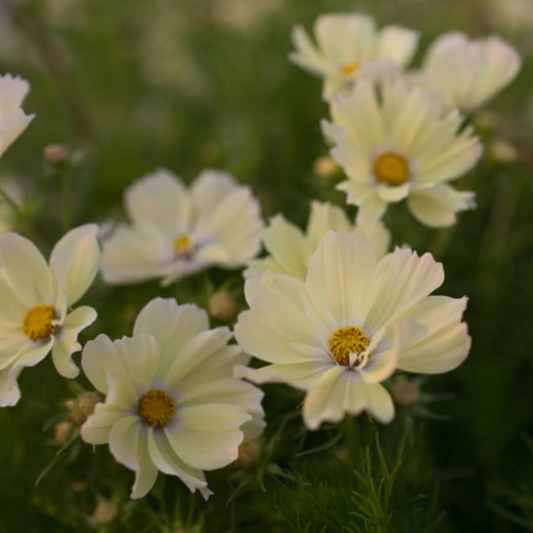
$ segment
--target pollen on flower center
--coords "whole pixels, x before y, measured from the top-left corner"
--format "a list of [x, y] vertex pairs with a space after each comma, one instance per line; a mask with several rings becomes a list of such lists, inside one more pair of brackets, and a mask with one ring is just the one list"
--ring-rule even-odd
[[23, 321], [22, 330], [24, 334], [32, 340], [36, 340], [48, 338], [54, 331], [55, 327], [53, 323], [55, 317], [55, 310], [53, 306], [49, 305], [38, 305], [27, 312]]
[[188, 236], [186, 235], [179, 235], [174, 241], [174, 247], [176, 251], [176, 252], [181, 254], [187, 251], [190, 245], [190, 240]]
[[161, 390], [156, 389], [152, 389], [141, 397], [138, 404], [138, 414], [147, 424], [153, 427], [160, 428], [164, 427], [172, 420], [175, 410], [176, 405], [174, 399], [167, 393]]
[[340, 68], [341, 73], [345, 76], [350, 76], [357, 72], [358, 71], [360, 67], [360, 63], [358, 62], [353, 62], [342, 65]]
[[374, 163], [374, 175], [377, 181], [394, 186], [402, 185], [408, 181], [410, 177], [410, 169], [408, 161], [402, 156], [393, 152], [388, 152], [377, 157]]
[[[332, 335], [329, 342], [329, 351], [340, 365], [348, 366], [350, 362], [350, 353], [356, 353], [357, 355], [361, 355], [369, 345], [370, 341], [361, 329], [351, 326], [353, 327], [342, 327], [336, 330]], [[357, 366], [360, 362], [356, 361], [354, 366]]]

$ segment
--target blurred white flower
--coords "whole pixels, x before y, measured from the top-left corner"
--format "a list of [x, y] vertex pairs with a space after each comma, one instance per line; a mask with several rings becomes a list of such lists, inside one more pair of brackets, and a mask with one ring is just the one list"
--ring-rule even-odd
[[302, 280], [306, 277], [308, 263], [320, 242], [329, 230], [351, 232], [358, 230], [362, 231], [371, 242], [377, 257], [381, 258], [388, 250], [390, 243], [390, 233], [381, 221], [357, 226], [351, 223], [343, 210], [331, 204], [314, 201], [311, 205], [311, 210], [305, 234], [296, 226], [285, 219], [282, 215], [278, 215], [271, 220], [270, 224], [263, 232], [263, 243], [270, 256], [266, 258], [252, 260], [244, 273], [245, 277], [260, 277], [269, 269], [272, 273], [285, 274]]
[[26, 115], [21, 108], [22, 103], [30, 88], [29, 82], [18, 77], [13, 77], [10, 73], [0, 77], [0, 157], [25, 129], [34, 117], [34, 115]]
[[255, 0], [251, 3], [250, 0], [215, 0], [211, 6], [213, 18], [221, 25], [240, 32], [255, 32], [267, 21], [269, 16], [282, 8], [285, 0]]
[[113, 341], [102, 334], [83, 348], [82, 365], [88, 378], [99, 391], [106, 395], [105, 403], [100, 403], [81, 429], [82, 439], [91, 444], [107, 444], [116, 461], [136, 472], [131, 498], [140, 498], [146, 495], [154, 485], [159, 471], [179, 477], [193, 493], [197, 488], [206, 499], [210, 494], [203, 471], [222, 468], [237, 459], [239, 446], [245, 436], [251, 438], [259, 436], [264, 426], [261, 402], [263, 393], [254, 386], [233, 377], [234, 364], [246, 364], [249, 358], [236, 345], [227, 345], [232, 336], [228, 328], [209, 329], [207, 313], [194, 305], [177, 305], [175, 300], [158, 298], [146, 305], [137, 318], [132, 337]]
[[133, 226], [119, 226], [115, 232], [104, 244], [102, 260], [103, 279], [110, 284], [128, 284], [162, 277], [162, 284], [166, 285], [204, 269], [214, 266], [230, 269], [238, 268], [257, 255], [260, 248], [260, 235], [263, 225], [260, 215], [260, 207], [249, 187], [238, 185], [229, 174], [216, 171], [203, 171], [188, 190], [172, 172], [160, 170], [139, 180], [126, 191], [125, 198], [126, 208]]
[[331, 154], [349, 178], [336, 187], [347, 193], [347, 202], [359, 206], [357, 222], [365, 223], [382, 218], [389, 204], [407, 198], [410, 211], [422, 223], [431, 227], [452, 226], [456, 221], [456, 213], [473, 207], [474, 192], [459, 192], [446, 183], [470, 171], [480, 158], [483, 148], [471, 127], [463, 127], [463, 118], [456, 109], [444, 114], [440, 105], [428, 94], [415, 87], [409, 87], [401, 78], [384, 80], [378, 85], [362, 79], [349, 96], [340, 95], [330, 103], [333, 123], [323, 122], [324, 133], [334, 145]]
[[93, 281], [97, 273], [100, 253], [96, 238], [98, 230], [97, 225], [89, 224], [70, 231], [57, 243], [52, 252], [49, 265], [31, 241], [17, 234], [9, 233], [0, 236], [0, 293], [3, 304], [0, 313], [0, 406], [15, 405], [20, 398], [20, 391], [16, 380], [24, 367], [36, 366], [51, 350], [53, 362], [59, 374], [66, 378], [75, 378], [80, 371], [71, 359], [71, 354], [82, 349], [77, 341], [78, 333], [93, 323], [97, 315], [93, 308], [83, 306], [69, 312], [70, 307], [81, 298]]
[[371, 62], [385, 58], [392, 60], [398, 67], [404, 67], [410, 62], [416, 50], [418, 42], [418, 33], [400, 26], [387, 26], [378, 31], [373, 18], [357, 13], [341, 13], [320, 16], [315, 23], [314, 30], [317, 45], [314, 44], [301, 26], [294, 27], [292, 38], [297, 51], [289, 55], [292, 61], [309, 71], [325, 79], [323, 94], [326, 99], [337, 93], [351, 88], [360, 75], [363, 67]]
[[462, 33], [454, 32], [439, 37], [428, 50], [422, 70], [414, 73], [412, 80], [424, 89], [432, 92], [441, 99], [447, 109], [458, 108], [464, 111], [470, 112], [480, 107], [511, 83], [521, 69], [521, 58], [512, 46], [496, 35], [472, 41]]
[[409, 249], [398, 249], [377, 262], [371, 242], [361, 233], [328, 232], [311, 259], [305, 282], [283, 275], [266, 273], [262, 280], [255, 278], [246, 281], [245, 291], [250, 310], [241, 314], [235, 329], [236, 339], [244, 351], [270, 364], [260, 369], [240, 368], [237, 373], [257, 383], [282, 382], [307, 391], [303, 407], [303, 417], [307, 427], [315, 431], [323, 421], [339, 422], [346, 413], [353, 415], [366, 411], [379, 422], [388, 423], [394, 418], [394, 406], [390, 395], [381, 383], [392, 375], [396, 369], [425, 374], [436, 374], [449, 371], [461, 364], [469, 352], [471, 343], [466, 324], [461, 322], [467, 298], [455, 299], [444, 296], [429, 296], [444, 280], [443, 268], [429, 253], [419, 257]]

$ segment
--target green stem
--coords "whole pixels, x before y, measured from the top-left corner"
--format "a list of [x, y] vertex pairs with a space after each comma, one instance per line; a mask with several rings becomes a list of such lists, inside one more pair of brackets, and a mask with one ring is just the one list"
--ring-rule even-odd
[[65, 233], [70, 230], [71, 226], [71, 215], [70, 196], [69, 179], [68, 170], [64, 170], [62, 173], [62, 192], [63, 214], [63, 228]]
[[20, 206], [14, 201], [12, 197], [1, 188], [0, 189], [0, 195], [2, 198], [6, 203], [14, 212], [17, 216], [17, 217], [21, 218], [22, 214]]

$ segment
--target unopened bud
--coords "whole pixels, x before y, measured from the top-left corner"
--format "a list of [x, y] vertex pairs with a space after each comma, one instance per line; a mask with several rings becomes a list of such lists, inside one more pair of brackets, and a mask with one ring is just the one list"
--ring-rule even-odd
[[397, 404], [403, 407], [410, 407], [418, 403], [420, 397], [420, 393], [418, 385], [414, 382], [405, 380], [401, 380], [396, 382], [392, 387], [391, 391], [394, 399]]
[[93, 516], [97, 523], [108, 523], [113, 521], [117, 517], [118, 513], [118, 507], [116, 503], [112, 501], [108, 500], [104, 500], [98, 504], [94, 511]]
[[262, 444], [262, 439], [259, 437], [251, 439], [247, 439], [245, 438], [239, 447], [239, 454], [235, 464], [239, 469], [245, 469], [255, 463], [261, 452]]
[[316, 175], [322, 178], [328, 178], [334, 176], [337, 172], [339, 168], [336, 162], [329, 156], [324, 156], [319, 158], [315, 161], [313, 169]]
[[345, 444], [341, 444], [341, 445], [336, 446], [333, 451], [333, 453], [337, 459], [338, 459], [343, 462], [348, 460], [350, 455], [349, 448]]
[[46, 162], [51, 165], [56, 166], [61, 165], [68, 161], [70, 154], [70, 150], [68, 146], [63, 144], [50, 144], [45, 147], [43, 155]]
[[508, 142], [500, 139], [495, 141], [490, 148], [490, 156], [494, 162], [499, 164], [504, 165], [512, 164], [518, 161], [519, 155], [517, 149], [513, 145]]
[[58, 444], [63, 445], [67, 442], [72, 427], [69, 422], [59, 422], [54, 427], [54, 439]]
[[222, 321], [226, 321], [234, 317], [237, 311], [237, 305], [234, 298], [227, 292], [216, 292], [210, 299], [208, 305], [209, 312], [212, 317]]
[[69, 420], [74, 424], [79, 426], [83, 425], [89, 416], [94, 413], [96, 404], [101, 402], [100, 398], [93, 392], [85, 392], [79, 396], [74, 400], [67, 401], [65, 405], [69, 411]]
[[491, 111], [481, 111], [476, 114], [474, 118], [474, 122], [478, 128], [486, 130], [493, 130], [496, 126], [498, 122], [498, 115]]

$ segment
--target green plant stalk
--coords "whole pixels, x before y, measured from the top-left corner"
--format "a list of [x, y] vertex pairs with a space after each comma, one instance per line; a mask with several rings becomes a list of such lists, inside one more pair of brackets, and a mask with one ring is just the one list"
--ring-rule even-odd
[[62, 175], [62, 191], [63, 219], [63, 227], [64, 233], [68, 232], [71, 227], [71, 216], [70, 195], [70, 191], [68, 170], [63, 170]]

